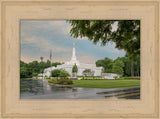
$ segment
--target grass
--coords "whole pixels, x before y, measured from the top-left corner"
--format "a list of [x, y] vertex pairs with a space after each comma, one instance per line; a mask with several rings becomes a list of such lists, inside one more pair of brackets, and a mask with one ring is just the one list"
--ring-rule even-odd
[[115, 88], [130, 87], [135, 87], [140, 86], [140, 80], [73, 80], [73, 83], [75, 83], [71, 86], [75, 87], [79, 87], [94, 88]]

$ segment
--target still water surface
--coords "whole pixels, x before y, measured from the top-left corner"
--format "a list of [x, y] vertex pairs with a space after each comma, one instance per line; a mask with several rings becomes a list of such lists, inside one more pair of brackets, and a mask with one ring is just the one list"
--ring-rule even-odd
[[139, 87], [123, 88], [102, 89], [100, 88], [92, 88], [74, 87], [65, 87], [55, 86], [45, 81], [40, 80], [28, 79], [24, 79], [20, 81], [20, 98], [23, 99], [101, 99], [105, 98], [116, 99], [140, 99], [140, 89]]

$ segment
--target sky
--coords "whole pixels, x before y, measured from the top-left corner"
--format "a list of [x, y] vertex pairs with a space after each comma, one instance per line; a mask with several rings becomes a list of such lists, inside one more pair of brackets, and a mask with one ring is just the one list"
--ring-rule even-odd
[[[65, 62], [70, 60], [72, 55], [73, 43], [75, 43], [76, 53], [77, 60], [78, 60], [83, 63], [94, 63], [98, 60], [103, 59], [106, 57], [113, 59], [115, 59], [118, 57], [122, 57], [127, 53], [123, 50], [119, 50], [115, 48], [115, 44], [110, 42], [106, 44], [107, 45], [102, 47], [99, 42], [97, 45], [94, 44], [85, 37], [86, 38], [79, 38], [75, 39], [70, 35], [70, 31], [71, 27], [69, 23], [64, 20], [22, 20], [21, 23], [20, 27], [21, 49], [21, 60], [28, 63], [36, 60], [39, 61], [41, 56], [44, 58], [44, 61], [47, 61], [47, 59], [50, 59], [50, 50], [52, 50], [52, 62]], [[117, 30], [117, 25], [116, 22], [113, 26], [113, 30]]]

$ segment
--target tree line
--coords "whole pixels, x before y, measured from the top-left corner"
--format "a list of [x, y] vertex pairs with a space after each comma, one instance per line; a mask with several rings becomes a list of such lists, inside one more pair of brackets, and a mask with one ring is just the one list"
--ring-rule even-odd
[[[120, 74], [124, 76], [140, 76], [140, 57], [138, 54], [134, 59], [130, 59], [127, 55], [123, 57], [118, 57], [117, 59], [113, 60], [107, 57], [103, 58], [105, 59], [97, 60], [96, 62], [96, 66], [99, 67], [103, 67], [102, 73], [115, 73]], [[42, 59], [41, 62], [35, 61], [29, 62], [31, 63], [26, 63], [22, 61], [20, 61], [20, 77], [23, 78], [30, 78], [38, 75], [39, 74], [44, 72], [44, 69], [52, 66], [56, 66], [55, 67], [64, 63], [56, 62], [54, 62], [51, 64], [50, 60], [47, 60], [45, 63]], [[72, 73], [74, 72], [78, 72], [78, 69], [76, 65], [74, 65], [72, 69]]]
[[103, 59], [96, 61], [96, 66], [100, 67], [101, 66], [103, 67], [103, 71], [101, 72], [106, 73], [113, 73], [120, 74], [124, 76], [140, 76], [140, 57], [138, 54], [134, 59], [130, 59], [127, 55], [124, 57], [118, 57], [117, 59], [113, 60], [107, 57]]
[[42, 59], [42, 57], [40, 58], [41, 60], [40, 62], [36, 61], [33, 61], [29, 63], [25, 63], [24, 61], [20, 61], [20, 77], [23, 78], [29, 78], [39, 75], [37, 74], [43, 73], [44, 69], [49, 67], [53, 66], [57, 67], [55, 66], [63, 64], [59, 62], [55, 62], [51, 64], [51, 61], [49, 60], [48, 59], [45, 63]]

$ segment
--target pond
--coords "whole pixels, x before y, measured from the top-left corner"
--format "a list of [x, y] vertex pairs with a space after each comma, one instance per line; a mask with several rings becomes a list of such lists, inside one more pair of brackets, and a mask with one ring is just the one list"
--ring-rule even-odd
[[98, 88], [91, 88], [75, 87], [57, 86], [50, 84], [46, 81], [33, 79], [21, 79], [20, 82], [20, 98], [23, 99], [105, 99], [103, 98], [110, 99], [140, 99], [140, 87], [121, 88], [104, 89]]

